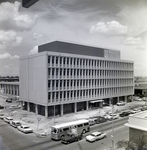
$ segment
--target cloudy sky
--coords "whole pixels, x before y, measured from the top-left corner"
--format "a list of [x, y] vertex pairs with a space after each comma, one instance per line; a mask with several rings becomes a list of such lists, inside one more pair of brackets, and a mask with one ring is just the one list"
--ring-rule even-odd
[[21, 0], [16, 1], [12, 0], [8, 2], [2, 2], [1, 0], [0, 7], [0, 75], [19, 75], [19, 57], [31, 54], [36, 53], [38, 49], [38, 45], [50, 42], [56, 40], [61, 40], [69, 42], [93, 46], [113, 49], [121, 51], [121, 59], [134, 61], [134, 76], [147, 76], [147, 15], [147, 0], [41, 0], [29, 8], [23, 8], [21, 5]]

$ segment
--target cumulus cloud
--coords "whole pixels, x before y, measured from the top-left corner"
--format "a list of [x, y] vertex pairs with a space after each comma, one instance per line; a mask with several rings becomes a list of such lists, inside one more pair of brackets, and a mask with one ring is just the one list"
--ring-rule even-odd
[[6, 2], [1, 3], [0, 6], [0, 17], [1, 15], [0, 20], [1, 28], [5, 30], [11, 30], [11, 29], [19, 31], [28, 30], [33, 27], [37, 18], [37, 16], [32, 17], [26, 14], [20, 14], [19, 10], [20, 6], [20, 2], [15, 1], [14, 3]]
[[20, 56], [16, 55], [13, 56], [8, 53], [3, 53], [5, 54], [0, 54], [0, 59], [19, 59], [19, 57]]
[[141, 38], [140, 37], [136, 38], [132, 37], [127, 37], [129, 38], [125, 39], [124, 44], [127, 45], [136, 45], [141, 44]]
[[116, 21], [113, 21], [105, 23], [103, 22], [99, 22], [95, 25], [93, 25], [90, 29], [90, 33], [98, 33], [112, 35], [125, 35], [127, 32], [127, 26], [122, 25], [118, 22]]
[[20, 45], [22, 42], [22, 37], [18, 36], [17, 36], [16, 32], [12, 31], [8, 31], [0, 30], [0, 47], [1, 49], [5, 49], [9, 47], [9, 48], [12, 47]]
[[39, 39], [44, 37], [44, 35], [39, 33], [35, 33], [37, 32], [33, 33], [33, 38], [35, 39]]
[[38, 46], [34, 46], [33, 48], [29, 53], [29, 55], [32, 55], [38, 53]]

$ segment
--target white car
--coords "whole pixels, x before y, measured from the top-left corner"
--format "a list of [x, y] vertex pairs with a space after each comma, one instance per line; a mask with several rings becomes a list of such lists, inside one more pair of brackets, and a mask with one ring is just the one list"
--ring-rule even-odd
[[12, 105], [8, 108], [13, 109], [18, 109], [22, 107], [19, 105]]
[[134, 99], [134, 101], [141, 101], [139, 102], [144, 101], [140, 98], [136, 98], [138, 99]]
[[10, 125], [16, 128], [21, 125], [21, 122], [19, 121], [12, 121], [11, 120]]
[[3, 120], [8, 123], [11, 123], [9, 122], [14, 120], [13, 119], [12, 117], [4, 117]]
[[119, 115], [115, 114], [112, 113], [112, 114], [107, 115], [107, 119], [110, 120], [114, 120], [119, 118]]
[[19, 131], [26, 133], [32, 133], [33, 131], [34, 130], [27, 125], [23, 125], [25, 124], [21, 125], [17, 127]]
[[125, 102], [121, 101], [116, 104], [118, 106], [124, 106], [125, 104]]
[[93, 141], [99, 140], [105, 138], [106, 138], [106, 133], [100, 132], [96, 132], [98, 131], [91, 133], [90, 135], [86, 136], [86, 140], [90, 142], [95, 142]]

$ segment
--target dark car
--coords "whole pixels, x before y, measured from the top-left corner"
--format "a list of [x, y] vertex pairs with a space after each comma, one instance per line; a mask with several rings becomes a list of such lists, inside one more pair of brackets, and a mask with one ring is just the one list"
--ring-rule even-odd
[[0, 109], [4, 109], [4, 106], [0, 105]]
[[12, 103], [12, 99], [8, 99], [10, 98], [6, 99], [6, 102], [11, 103]]
[[100, 116], [98, 116], [97, 119], [97, 124], [107, 122], [109, 120], [107, 118]]
[[67, 144], [77, 141], [82, 139], [83, 135], [81, 134], [75, 134], [71, 132], [70, 132], [66, 134], [65, 134], [61, 140], [62, 143]]
[[121, 117], [123, 117], [128, 116], [132, 113], [128, 111], [129, 112], [123, 112], [120, 114], [118, 115]]

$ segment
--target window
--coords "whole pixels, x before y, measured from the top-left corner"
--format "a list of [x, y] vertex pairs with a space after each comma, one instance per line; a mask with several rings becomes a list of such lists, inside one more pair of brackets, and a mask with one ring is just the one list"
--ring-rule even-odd
[[84, 125], [80, 124], [76, 126], [81, 127]]
[[70, 129], [68, 128], [63, 128], [63, 131], [68, 131]]

